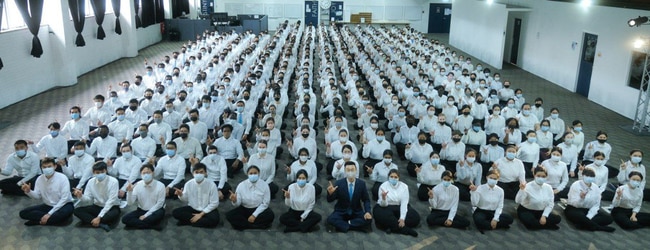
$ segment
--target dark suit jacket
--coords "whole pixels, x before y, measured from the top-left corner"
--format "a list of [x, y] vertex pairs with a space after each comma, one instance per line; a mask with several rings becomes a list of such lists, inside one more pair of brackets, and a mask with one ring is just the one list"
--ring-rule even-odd
[[362, 211], [367, 212], [371, 212], [370, 207], [370, 201], [366, 185], [364, 181], [360, 179], [356, 179], [354, 186], [352, 201], [350, 201], [348, 187], [348, 183], [346, 178], [337, 181], [334, 185], [338, 187], [335, 192], [330, 195], [329, 192], [327, 198], [328, 202], [331, 202], [335, 200], [339, 200], [338, 201], [335, 206], [335, 211], [346, 211], [351, 208], [354, 212], [358, 212]]

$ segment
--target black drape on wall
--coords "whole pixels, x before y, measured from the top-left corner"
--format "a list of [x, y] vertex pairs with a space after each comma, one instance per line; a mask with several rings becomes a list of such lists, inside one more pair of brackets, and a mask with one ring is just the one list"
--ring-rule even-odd
[[140, 7], [141, 1], [142, 0], [134, 0], [134, 6], [135, 18], [136, 28], [138, 28], [142, 27], [142, 23], [141, 18], [142, 11]]
[[95, 19], [98, 26], [97, 35], [97, 39], [102, 40], [106, 37], [104, 30], [102, 26], [104, 20], [106, 9], [106, 0], [91, 0], [90, 2], [92, 6], [95, 15]]
[[82, 32], [84, 28], [85, 22], [85, 0], [68, 0], [69, 7], [73, 22], [75, 30], [77, 33], [75, 44], [79, 47], [85, 46], [85, 41], [82, 35]]
[[114, 11], [115, 17], [116, 15], [115, 32], [119, 35], [123, 34], [122, 33], [122, 31], [120, 21], [120, 14], [121, 0], [111, 0], [112, 7]]
[[184, 12], [187, 14], [191, 13], [190, 12], [189, 4], [189, 0], [172, 0], [172, 18], [176, 18], [182, 15], [183, 11]]
[[154, 0], [155, 10], [155, 23], [159, 23], [164, 22], [164, 0]]
[[[2, 19], [4, 3], [4, 0], [0, 0], [0, 30], [2, 26]], [[0, 57], [0, 71], [3, 67], [3, 63]]]
[[42, 15], [42, 12], [44, 0], [15, 0], [15, 1], [24, 21], [28, 27], [33, 36], [32, 42], [32, 46], [31, 55], [38, 58], [43, 54], [42, 46], [39, 38], [38, 37]]
[[156, 0], [140, 0], [141, 4], [141, 14], [140, 16], [142, 20], [142, 27], [147, 27], [155, 23], [155, 8], [154, 1]]

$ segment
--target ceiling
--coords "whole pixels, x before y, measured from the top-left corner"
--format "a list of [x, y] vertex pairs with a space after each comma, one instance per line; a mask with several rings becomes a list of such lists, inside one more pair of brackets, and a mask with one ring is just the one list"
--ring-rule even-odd
[[[650, 10], [650, 0], [592, 0], [592, 3], [596, 5], [603, 6], [632, 9], [646, 10]], [[548, 0], [550, 1], [565, 2], [580, 3], [582, 0]]]

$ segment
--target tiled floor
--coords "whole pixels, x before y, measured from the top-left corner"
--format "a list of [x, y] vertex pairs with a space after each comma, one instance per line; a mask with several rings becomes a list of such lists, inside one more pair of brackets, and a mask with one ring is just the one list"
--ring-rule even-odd
[[[167, 202], [167, 213], [164, 231], [126, 231], [121, 224], [111, 232], [77, 227], [78, 218], [70, 225], [63, 227], [34, 227], [26, 228], [18, 217], [18, 210], [38, 202], [22, 197], [0, 197], [0, 248], [15, 249], [30, 249], [143, 248], [170, 249], [202, 247], [237, 249], [249, 248], [260, 249], [289, 249], [293, 248], [336, 249], [348, 248], [355, 249], [427, 249], [438, 248], [461, 249], [512, 249], [522, 247], [549, 249], [646, 249], [650, 241], [646, 236], [648, 230], [624, 231], [617, 227], [616, 233], [588, 232], [580, 231], [563, 221], [559, 231], [528, 231], [516, 220], [511, 229], [480, 234], [473, 225], [470, 230], [431, 228], [423, 224], [416, 230], [421, 234], [417, 238], [385, 233], [373, 227], [374, 231], [368, 234], [353, 232], [347, 234], [327, 233], [323, 222], [320, 226], [320, 231], [308, 234], [284, 234], [277, 218], [287, 210], [282, 200], [273, 200], [270, 208], [276, 213], [276, 220], [271, 230], [235, 231], [226, 222], [215, 229], [199, 229], [187, 227], [177, 227], [169, 211], [181, 205], [178, 201]], [[18, 139], [37, 140], [48, 132], [46, 126], [53, 121], [65, 122], [68, 118], [68, 109], [74, 105], [89, 107], [95, 94], [106, 92], [108, 84], [124, 80], [132, 80], [132, 71], [141, 69], [142, 58], [158, 58], [178, 47], [179, 43], [163, 42], [140, 51], [139, 57], [122, 59], [95, 70], [79, 78], [79, 83], [72, 87], [54, 89], [0, 110], [0, 122], [11, 122], [10, 126], [0, 130], [0, 145], [5, 145], [5, 150], [0, 151], [0, 159], [5, 159], [13, 150], [13, 142]], [[630, 149], [641, 148], [646, 153], [650, 152], [649, 138], [635, 136], [620, 129], [619, 125], [632, 124], [631, 120], [623, 117], [601, 106], [531, 74], [510, 66], [501, 71], [502, 78], [511, 80], [514, 88], [522, 88], [529, 101], [539, 96], [544, 98], [547, 112], [551, 107], [559, 107], [564, 121], [581, 120], [585, 125], [586, 140], [590, 141], [598, 130], [607, 130], [613, 148], [612, 159], [615, 163], [626, 158]], [[428, 205], [415, 199], [415, 181], [405, 176], [404, 181], [411, 186], [412, 205], [424, 219], [428, 213]], [[333, 204], [328, 204], [322, 196], [317, 202], [315, 211], [326, 217], [333, 209]], [[469, 203], [461, 202], [458, 214], [466, 216], [471, 215]], [[221, 217], [233, 207], [228, 202], [219, 205]], [[505, 213], [515, 214], [514, 202], [506, 201]], [[318, 184], [325, 187], [328, 183], [324, 176], [319, 176]], [[276, 177], [278, 185], [283, 186], [287, 183], [282, 177]], [[233, 187], [242, 179], [241, 175], [230, 181]], [[401, 170], [406, 176], [404, 162], [398, 161]], [[277, 165], [282, 166], [288, 161], [280, 160]], [[556, 207], [555, 212], [561, 213], [561, 209]], [[434, 36], [445, 40], [446, 36]], [[322, 141], [322, 133], [317, 139]], [[319, 151], [324, 152], [322, 145]]]

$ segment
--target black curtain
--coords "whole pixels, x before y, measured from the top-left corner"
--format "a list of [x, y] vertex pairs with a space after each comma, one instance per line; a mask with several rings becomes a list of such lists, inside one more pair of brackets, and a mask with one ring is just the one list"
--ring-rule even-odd
[[102, 26], [104, 20], [106, 9], [106, 0], [91, 0], [90, 2], [93, 9], [95, 15], [95, 19], [98, 26], [97, 35], [97, 39], [102, 40], [106, 37], [104, 30]]
[[[0, 30], [2, 26], [2, 19], [4, 3], [4, 0], [0, 0]], [[3, 67], [3, 63], [0, 57], [0, 71]]]
[[142, 27], [142, 23], [141, 18], [142, 11], [140, 7], [141, 1], [142, 0], [134, 0], [134, 6], [135, 18], [136, 28], [138, 28]]
[[164, 0], [155, 0], [154, 4], [155, 6], [155, 23], [159, 23], [164, 22]]
[[32, 42], [32, 46], [31, 55], [38, 58], [43, 54], [42, 46], [39, 38], [38, 37], [42, 15], [44, 0], [15, 0], [15, 1], [24, 21], [28, 27], [33, 36]]
[[111, 0], [113, 10], [116, 17], [115, 29], [115, 33], [116, 33], [119, 35], [123, 34], [122, 33], [122, 31], [120, 23], [120, 14], [121, 0]]
[[75, 30], [77, 33], [75, 44], [79, 47], [85, 46], [85, 41], [82, 35], [82, 32], [84, 28], [85, 22], [85, 0], [68, 0], [69, 7], [73, 22]]
[[155, 8], [154, 1], [156, 0], [140, 0], [141, 4], [141, 14], [140, 16], [142, 20], [142, 27], [147, 27], [155, 23]]
[[184, 12], [187, 14], [191, 13], [190, 12], [189, 4], [189, 0], [172, 0], [172, 18], [176, 18], [182, 15], [183, 11]]

